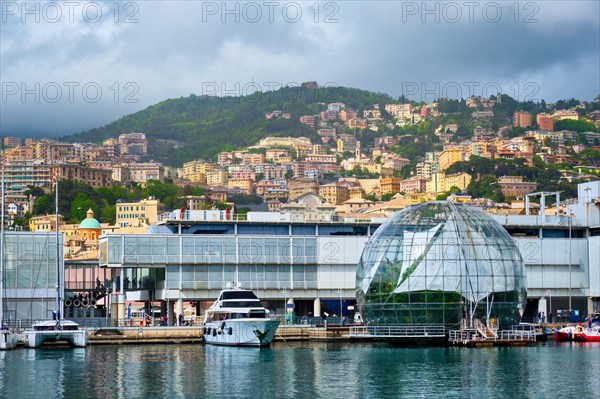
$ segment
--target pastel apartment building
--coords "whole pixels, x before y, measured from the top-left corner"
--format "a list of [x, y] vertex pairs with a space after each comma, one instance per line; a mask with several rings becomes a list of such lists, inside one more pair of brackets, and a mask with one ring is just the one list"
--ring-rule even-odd
[[513, 126], [517, 127], [526, 128], [532, 126], [532, 117], [530, 113], [522, 111], [518, 111], [514, 113], [513, 118]]

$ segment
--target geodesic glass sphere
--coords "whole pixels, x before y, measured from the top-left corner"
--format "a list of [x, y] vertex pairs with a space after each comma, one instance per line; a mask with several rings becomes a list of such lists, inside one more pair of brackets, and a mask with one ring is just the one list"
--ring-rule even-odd
[[479, 319], [485, 323], [489, 320], [502, 329], [506, 329], [519, 322], [519, 310], [524, 308], [526, 297], [526, 279], [524, 266], [520, 253], [513, 240], [501, 225], [484, 212], [462, 204], [448, 201], [434, 201], [409, 207], [397, 213], [377, 229], [364, 248], [357, 270], [356, 284], [359, 309], [367, 325], [433, 325], [459, 329], [461, 320]]

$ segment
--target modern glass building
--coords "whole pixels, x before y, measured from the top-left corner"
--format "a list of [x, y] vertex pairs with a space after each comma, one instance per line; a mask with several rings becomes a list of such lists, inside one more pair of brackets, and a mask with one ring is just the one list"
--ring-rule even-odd
[[[49, 319], [56, 310], [56, 304], [57, 262], [56, 233], [28, 233], [6, 232], [4, 238], [4, 247], [0, 252], [4, 259], [4, 316], [9, 322], [25, 319]], [[61, 255], [58, 260], [58, 267], [61, 272], [61, 288], [64, 288], [64, 277], [62, 273], [64, 266], [64, 261], [62, 257], [62, 245], [63, 235], [59, 234], [59, 241]]]
[[465, 205], [448, 201], [435, 201], [412, 206], [394, 215], [375, 232], [366, 245], [358, 266], [356, 278], [357, 301], [364, 320], [371, 326], [383, 325], [388, 326], [416, 325], [443, 326], [447, 328], [459, 328], [462, 319], [472, 326], [475, 319], [480, 319], [483, 323], [494, 322], [500, 329], [519, 323], [519, 311], [523, 309], [526, 298], [526, 281], [524, 264], [519, 251], [512, 238], [501, 225], [485, 213]]

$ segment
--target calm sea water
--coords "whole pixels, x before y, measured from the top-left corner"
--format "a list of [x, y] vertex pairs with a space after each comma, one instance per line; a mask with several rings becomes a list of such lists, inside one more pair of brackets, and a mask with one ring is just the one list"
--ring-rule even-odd
[[397, 348], [385, 345], [310, 343], [276, 343], [271, 349], [239, 348], [192, 345], [98, 346], [82, 349], [43, 349], [0, 352], [0, 396], [4, 398], [161, 398], [394, 398], [400, 397], [489, 398], [501, 397], [520, 398], [554, 398], [561, 397], [600, 398], [600, 344], [559, 343], [547, 342], [528, 347], [502, 348]]

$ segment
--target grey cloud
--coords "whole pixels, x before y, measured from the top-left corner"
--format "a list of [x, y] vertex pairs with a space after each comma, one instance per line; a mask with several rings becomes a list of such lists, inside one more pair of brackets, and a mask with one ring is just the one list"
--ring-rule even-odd
[[[539, 24], [516, 23], [507, 11], [498, 23], [485, 22], [479, 15], [472, 24], [465, 17], [457, 23], [433, 22], [422, 23], [419, 16], [402, 16], [408, 2], [337, 2], [336, 23], [326, 24], [321, 22], [329, 10], [320, 9], [319, 23], [313, 23], [314, 13], [308, 9], [313, 3], [303, 3], [303, 16], [298, 23], [288, 23], [277, 13], [272, 24], [264, 15], [259, 23], [233, 22], [222, 23], [219, 16], [210, 16], [203, 23], [202, 10], [207, 2], [140, 2], [135, 24], [116, 24], [108, 18], [94, 25], [81, 20], [73, 24], [24, 24], [9, 20], [1, 25], [2, 33], [0, 76], [2, 82], [25, 82], [29, 87], [35, 83], [61, 82], [97, 83], [104, 93], [97, 103], [89, 103], [80, 93], [70, 103], [65, 96], [55, 104], [42, 100], [38, 104], [29, 95], [23, 103], [18, 95], [1, 100], [0, 131], [4, 134], [29, 134], [33, 132], [65, 134], [98, 126], [162, 100], [201, 92], [204, 82], [226, 82], [228, 88], [254, 81], [287, 83], [315, 80], [400, 95], [405, 82], [424, 83], [427, 87], [452, 82], [497, 82], [508, 94], [512, 83], [536, 82], [539, 88], [538, 98], [553, 100], [569, 97], [591, 99], [599, 93], [600, 21], [591, 17], [600, 13], [598, 2], [537, 2]], [[124, 103], [124, 85], [130, 81], [137, 85], [136, 103]], [[113, 88], [116, 81], [120, 91], [116, 102]]]

